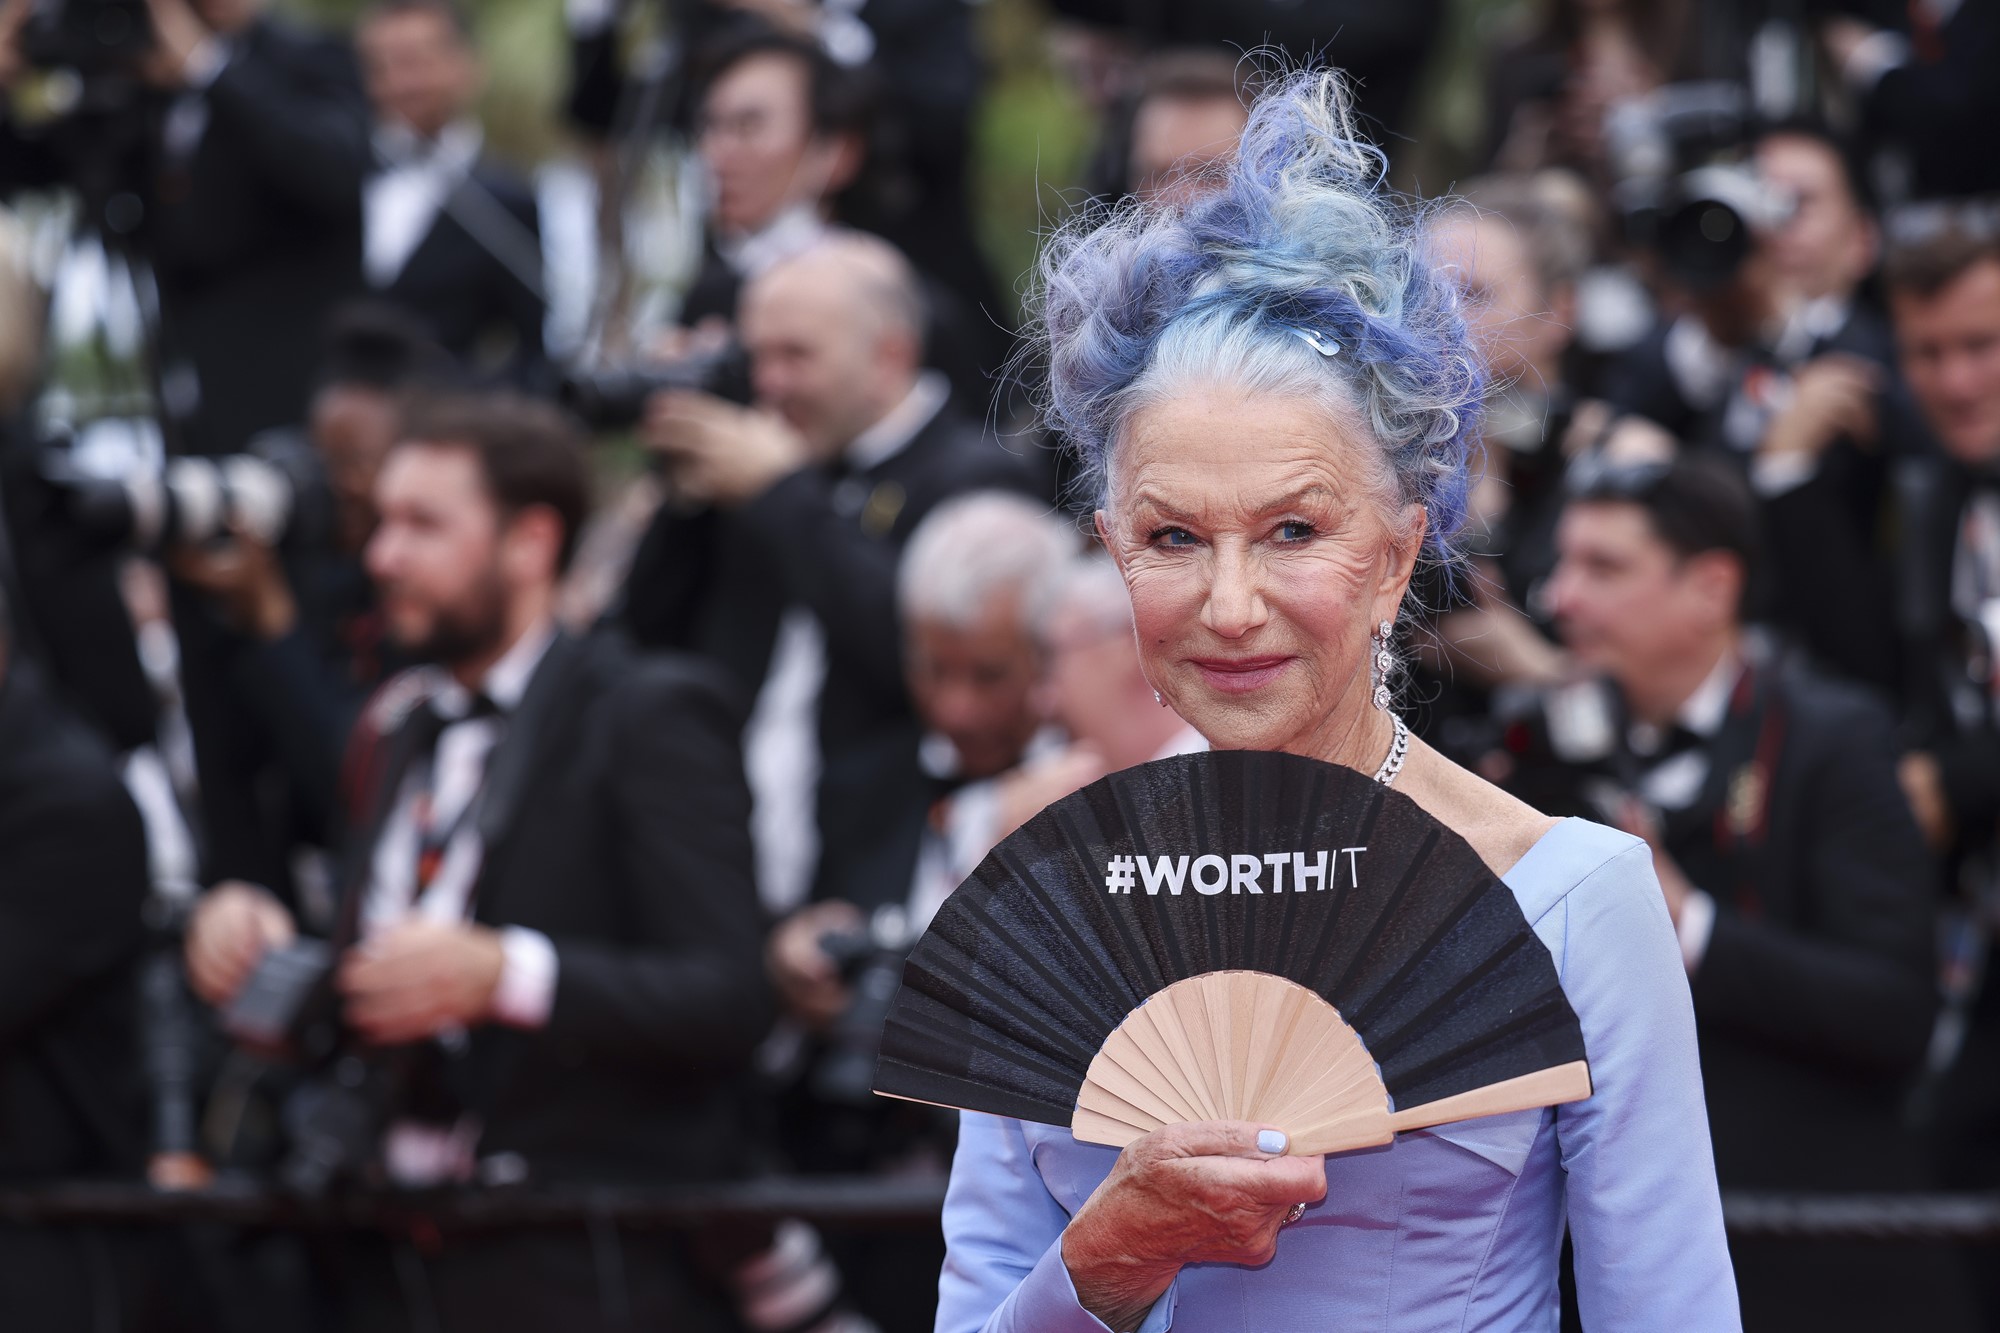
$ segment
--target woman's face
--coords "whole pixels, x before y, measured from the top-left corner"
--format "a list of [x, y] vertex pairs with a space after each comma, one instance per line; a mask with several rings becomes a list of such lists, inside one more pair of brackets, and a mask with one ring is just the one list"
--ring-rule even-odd
[[1423, 509], [1406, 506], [1393, 533], [1384, 519], [1376, 446], [1305, 399], [1254, 396], [1224, 385], [1200, 388], [1135, 413], [1114, 456], [1107, 508], [1097, 515], [1100, 530], [1130, 588], [1140, 653], [1153, 687], [1217, 748], [1269, 749], [1331, 757], [1363, 716], [1372, 692], [1368, 660], [1369, 628], [1396, 615], [1423, 531]]

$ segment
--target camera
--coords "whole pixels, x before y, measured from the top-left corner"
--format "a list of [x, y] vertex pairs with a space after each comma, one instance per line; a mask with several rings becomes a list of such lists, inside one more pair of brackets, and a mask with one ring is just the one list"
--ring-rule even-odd
[[826, 1034], [827, 1047], [810, 1074], [810, 1089], [821, 1102], [846, 1106], [875, 1105], [873, 1086], [884, 1024], [901, 982], [904, 963], [915, 940], [904, 909], [890, 904], [878, 909], [864, 929], [851, 932], [830, 932], [820, 937], [820, 947], [833, 961], [853, 997], [847, 1009], [836, 1018]]
[[334, 988], [335, 952], [326, 941], [304, 938], [268, 952], [221, 1016], [221, 1027], [234, 1042], [263, 1058], [301, 1068], [305, 1075], [284, 1100], [281, 1112], [285, 1153], [278, 1166], [279, 1179], [290, 1191], [319, 1198], [342, 1184], [368, 1180], [378, 1162], [381, 1139], [406, 1091], [411, 1055], [365, 1055], [348, 1048], [342, 1036], [340, 1002]]
[[221, 456], [172, 456], [156, 467], [128, 469], [118, 476], [80, 467], [67, 449], [47, 448], [41, 461], [40, 474], [72, 528], [93, 544], [149, 551], [226, 540], [239, 530], [261, 542], [315, 544], [331, 540], [336, 524], [336, 503], [317, 452], [302, 438], [276, 433], [257, 439], [245, 453]]
[[1669, 274], [1696, 292], [1712, 291], [1729, 283], [1752, 251], [1757, 232], [1782, 224], [1792, 213], [1796, 201], [1765, 183], [1747, 159], [1753, 123], [1748, 90], [1728, 81], [1675, 83], [1613, 107], [1605, 122], [1606, 150], [1614, 178], [1613, 197], [1630, 239], [1657, 254]]
[[594, 430], [614, 430], [632, 426], [642, 418], [648, 399], [657, 392], [694, 389], [746, 406], [752, 398], [748, 357], [741, 345], [733, 340], [721, 347], [657, 364], [616, 366], [573, 370], [564, 376], [558, 392], [562, 405]]

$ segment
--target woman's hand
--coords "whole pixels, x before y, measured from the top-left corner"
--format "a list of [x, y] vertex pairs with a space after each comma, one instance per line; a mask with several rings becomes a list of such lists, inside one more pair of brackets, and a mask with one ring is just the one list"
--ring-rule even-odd
[[1115, 1331], [1135, 1329], [1185, 1264], [1211, 1261], [1257, 1266], [1274, 1256], [1278, 1232], [1293, 1205], [1318, 1201], [1327, 1193], [1323, 1157], [1284, 1157], [1284, 1134], [1250, 1122], [1192, 1122], [1159, 1129], [1126, 1147], [1113, 1170], [1064, 1230], [1062, 1255], [1081, 1305]]

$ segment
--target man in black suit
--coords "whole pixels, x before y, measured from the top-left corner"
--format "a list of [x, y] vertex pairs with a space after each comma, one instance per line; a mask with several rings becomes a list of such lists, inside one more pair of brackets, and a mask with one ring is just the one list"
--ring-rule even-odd
[[[136, 977], [143, 939], [141, 907], [147, 888], [146, 844], [140, 819], [104, 746], [45, 689], [31, 662], [11, 660], [4, 625], [0, 623], [0, 1126], [0, 1182], [11, 1187], [77, 1178], [139, 1178], [143, 1160], [143, 1113]], [[76, 1230], [0, 1227], [0, 1304], [13, 1326], [64, 1333], [107, 1327], [122, 1301], [107, 1266], [120, 1251], [108, 1237]]]
[[[1898, 447], [1893, 465], [1894, 603], [1869, 623], [1902, 648], [1898, 684], [1910, 752], [1901, 774], [1924, 828], [1946, 864], [1945, 882], [1953, 904], [1952, 959], [1985, 956], [2000, 914], [2000, 674], [1994, 669], [2000, 638], [2000, 243], [1984, 228], [1948, 226], [1928, 239], [1894, 249], [1884, 270], [1910, 410], [1890, 415]], [[1963, 1022], [1963, 1041], [1937, 1089], [1940, 1170], [1949, 1185], [1985, 1189], [2000, 1186], [2000, 992], [1990, 961], [1981, 968], [1952, 968], [1951, 1006]], [[1986, 1254], [1973, 1256], [1989, 1321], [2000, 1320], [2000, 1280]]]
[[1752, 484], [1763, 517], [1773, 618], [1822, 669], [1885, 689], [1896, 671], [1892, 641], [1856, 622], [1855, 604], [1886, 604], [1891, 594], [1880, 564], [1856, 549], [1847, 532], [1874, 525], [1886, 484], [1877, 401], [1889, 379], [1893, 350], [1886, 326], [1862, 287], [1876, 265], [1881, 242], [1855, 165], [1840, 142], [1818, 128], [1795, 124], [1761, 135], [1753, 161], [1772, 215], [1757, 221], [1757, 242], [1732, 275], [1701, 285], [1688, 282], [1687, 312], [1665, 321], [1608, 370], [1603, 394], [1617, 409], [1651, 419], [1685, 442], [1738, 461]]
[[[78, 181], [107, 167], [114, 189], [88, 201], [102, 209], [101, 225], [149, 261], [158, 287], [162, 406], [178, 450], [201, 453], [235, 453], [258, 431], [295, 423], [306, 399], [327, 312], [359, 288], [360, 189], [368, 164], [367, 113], [351, 53], [344, 43], [293, 28], [264, 14], [262, 0], [148, 0], [156, 44], [139, 68], [148, 90], [109, 121], [75, 116], [36, 127], [8, 124], [0, 177], [8, 188]], [[0, 72], [9, 81], [24, 68], [19, 27], [8, 35]]]
[[[1578, 661], [1609, 674], [1629, 710], [1627, 827], [1648, 839], [1691, 978], [1718, 1174], [1725, 1188], [1895, 1191], [1924, 1185], [1921, 1153], [1899, 1122], [1899, 1104], [1923, 1059], [1936, 1007], [1930, 860], [1897, 783], [1890, 715], [1867, 696], [1789, 665], [1745, 637], [1740, 614], [1757, 538], [1754, 502], [1734, 472], [1715, 459], [1602, 471], [1581, 485], [1561, 516], [1551, 598], [1564, 640]], [[1954, 1327], [1955, 1272], [1935, 1251], [1738, 1241], [1733, 1246], [1746, 1328], [1882, 1329], [1905, 1320], [1915, 1300], [1943, 1302], [1931, 1327]]]
[[[142, 91], [109, 115], [73, 114], [32, 128], [8, 115], [0, 118], [0, 190], [66, 183], [79, 185], [102, 233], [148, 260], [158, 292], [157, 356], [161, 419], [171, 451], [205, 454], [236, 454], [260, 431], [296, 424], [304, 410], [328, 312], [359, 289], [360, 188], [368, 163], [367, 113], [346, 43], [306, 34], [264, 15], [260, 0], [148, 0], [155, 45], [136, 68]], [[186, 703], [202, 782], [224, 806], [241, 794], [243, 736], [224, 683], [226, 644], [187, 590], [176, 589], [174, 609]], [[229, 819], [204, 816], [205, 857], [214, 873], [282, 879], [287, 861], [262, 840], [237, 837]], [[9, 12], [17, 27], [0, 35], [0, 84], [21, 73], [24, 5]]]
[[[704, 269], [688, 300], [687, 324], [733, 305], [733, 289], [757, 264], [743, 244], [781, 221], [786, 231], [798, 227], [798, 207], [882, 236], [907, 254], [926, 279], [953, 342], [935, 353], [966, 356], [977, 367], [996, 371], [1010, 348], [995, 324], [1009, 320], [976, 241], [969, 199], [970, 134], [983, 80], [974, 9], [930, 0], [862, 0], [856, 4], [787, 3], [752, 7], [721, 0], [665, 0], [663, 19], [686, 51], [687, 104], [656, 108], [655, 115], [693, 121], [697, 147], [715, 188]], [[627, 80], [619, 59], [620, 0], [582, 0], [567, 6], [572, 48], [570, 115], [595, 140], [626, 132], [645, 95]]]
[[365, 13], [356, 35], [367, 91], [374, 108], [376, 165], [363, 190], [363, 269], [369, 285], [425, 323], [432, 337], [475, 373], [502, 376], [532, 388], [544, 378], [543, 337], [545, 290], [536, 201], [531, 186], [485, 152], [483, 131], [470, 113], [483, 73], [465, 17], [453, 0], [383, 0]]
[[[378, 482], [380, 522], [366, 554], [392, 638], [433, 665], [393, 677], [367, 710], [354, 738], [348, 784], [354, 830], [335, 941], [345, 1026], [388, 1081], [381, 1163], [390, 1178], [411, 1185], [477, 1180], [639, 1185], [725, 1178], [744, 1166], [739, 1080], [769, 1021], [733, 697], [707, 667], [682, 658], [638, 659], [610, 639], [573, 640], [553, 625], [552, 597], [586, 511], [587, 475], [581, 445], [552, 411], [523, 399], [437, 402], [410, 419]], [[673, 1239], [528, 1233], [447, 1239], [437, 1253], [397, 1256], [357, 1243], [325, 1274], [351, 1328], [404, 1327], [417, 1281], [442, 1328], [576, 1329], [629, 1327], [722, 1328], [719, 1299]], [[221, 1004], [237, 993], [266, 950], [291, 938], [292, 921], [272, 896], [236, 883], [206, 896], [188, 933], [190, 975], [205, 998]]]
[[907, 891], [928, 800], [916, 753], [921, 732], [905, 686], [895, 591], [897, 552], [937, 502], [974, 489], [1036, 490], [1035, 470], [957, 415], [941, 375], [921, 370], [924, 320], [918, 282], [901, 254], [865, 233], [838, 233], [760, 275], [744, 295], [741, 327], [759, 407], [746, 409], [694, 391], [661, 394], [652, 402], [645, 429], [674, 489], [639, 548], [618, 617], [642, 644], [690, 648], [716, 660], [758, 701], [745, 740], [758, 811], [760, 883], [768, 907], [788, 911], [805, 899], [842, 899], [867, 909]]
[[209, 821], [240, 841], [260, 840], [287, 851], [301, 844], [330, 849], [338, 814], [336, 792], [343, 748], [365, 701], [399, 663], [386, 643], [362, 556], [375, 525], [374, 486], [388, 450], [398, 436], [401, 399], [437, 373], [447, 357], [395, 310], [369, 306], [337, 314], [321, 376], [300, 431], [262, 437], [260, 444], [312, 459], [323, 473], [331, 522], [317, 540], [276, 544], [249, 533], [169, 552], [165, 564], [182, 586], [200, 591], [224, 636], [219, 660], [233, 724], [241, 737], [242, 783], [229, 789], [211, 778], [202, 792]]

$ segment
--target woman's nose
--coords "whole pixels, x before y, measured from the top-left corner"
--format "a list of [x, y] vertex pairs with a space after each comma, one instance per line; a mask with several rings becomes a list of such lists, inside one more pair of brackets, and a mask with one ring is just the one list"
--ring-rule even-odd
[[1258, 572], [1248, 552], [1223, 548], [1216, 551], [1211, 585], [1203, 608], [1202, 619], [1205, 626], [1225, 638], [1238, 639], [1265, 624], [1268, 614], [1259, 583]]

